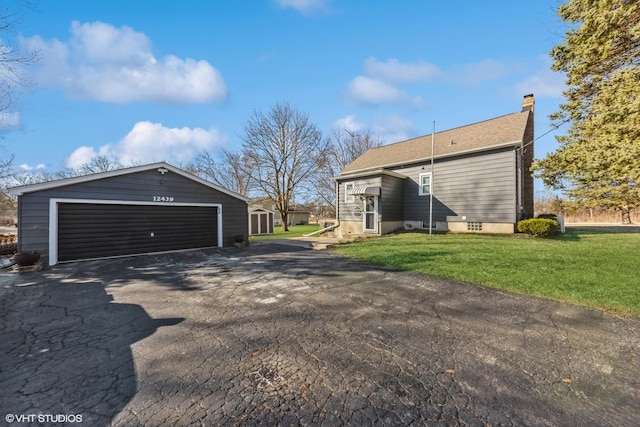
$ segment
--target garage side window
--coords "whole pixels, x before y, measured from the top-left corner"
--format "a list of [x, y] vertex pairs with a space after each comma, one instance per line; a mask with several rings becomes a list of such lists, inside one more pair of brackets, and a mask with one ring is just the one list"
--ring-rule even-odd
[[355, 201], [355, 196], [351, 194], [350, 196], [349, 192], [354, 190], [354, 184], [353, 182], [349, 182], [344, 184], [345, 194], [345, 200], [344, 198], [345, 203], [354, 203]]

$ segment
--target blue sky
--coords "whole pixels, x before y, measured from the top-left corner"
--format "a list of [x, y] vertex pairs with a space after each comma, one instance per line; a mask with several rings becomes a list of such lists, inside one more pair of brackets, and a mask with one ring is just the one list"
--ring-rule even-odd
[[[22, 44], [39, 52], [39, 62], [27, 71], [35, 86], [23, 92], [14, 108], [1, 116], [0, 125], [5, 150], [15, 154], [15, 169], [54, 171], [81, 164], [97, 154], [111, 156], [126, 164], [165, 160], [178, 165], [186, 165], [199, 150], [240, 149], [243, 127], [252, 111], [266, 111], [277, 102], [287, 102], [304, 113], [327, 135], [334, 128], [369, 129], [389, 143], [430, 133], [434, 120], [439, 131], [518, 111], [524, 94], [535, 93], [536, 135], [541, 135], [550, 129], [549, 114], [556, 111], [561, 100], [564, 77], [550, 71], [549, 49], [562, 41], [563, 27], [555, 14], [557, 0], [463, 2], [336, 0], [259, 0], [203, 1], [116, 0], [104, 1], [66, 0], [38, 2], [34, 10], [25, 10], [18, 25]], [[536, 158], [557, 148], [553, 133], [536, 141]]]

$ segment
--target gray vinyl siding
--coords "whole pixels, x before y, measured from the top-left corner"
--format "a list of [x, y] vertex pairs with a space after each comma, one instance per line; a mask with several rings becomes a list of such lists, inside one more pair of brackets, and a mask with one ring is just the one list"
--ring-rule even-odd
[[[433, 221], [446, 221], [446, 216], [466, 216], [469, 221], [492, 222], [516, 222], [516, 170], [514, 149], [511, 148], [434, 162], [434, 173], [432, 178], [434, 203]], [[397, 168], [392, 171], [409, 176], [404, 182], [404, 219], [408, 221], [429, 221], [429, 195], [419, 196], [419, 174], [431, 171], [428, 163], [402, 168]]]
[[379, 219], [382, 221], [404, 221], [404, 212], [403, 189], [404, 179], [386, 175], [382, 175], [382, 183], [381, 196], [379, 202], [379, 206], [381, 218]]
[[362, 213], [363, 203], [357, 196], [352, 203], [345, 202], [345, 187], [347, 183], [353, 182], [355, 186], [381, 186], [381, 176], [373, 176], [375, 177], [356, 178], [358, 179], [341, 181], [340, 180], [338, 188], [339, 220], [343, 220], [347, 221], [354, 220], [362, 220]]
[[161, 175], [155, 170], [150, 170], [107, 178], [19, 195], [19, 251], [39, 250], [44, 261], [48, 263], [49, 231], [49, 200], [53, 198], [112, 200], [153, 202], [153, 196], [173, 197], [173, 204], [188, 203], [222, 204], [222, 214], [223, 246], [234, 246], [234, 235], [241, 234], [245, 236], [245, 242], [248, 238], [248, 211], [246, 202], [172, 172]]

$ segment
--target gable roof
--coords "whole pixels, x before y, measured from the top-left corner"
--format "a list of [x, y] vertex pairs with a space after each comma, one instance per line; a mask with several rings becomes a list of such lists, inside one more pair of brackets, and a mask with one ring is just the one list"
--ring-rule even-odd
[[8, 189], [10, 194], [19, 195], [71, 185], [124, 175], [152, 170], [157, 170], [163, 168], [171, 172], [228, 195], [244, 201], [248, 203], [250, 199], [241, 195], [226, 189], [190, 173], [164, 162], [158, 162], [150, 164], [126, 168], [105, 172], [55, 180], [33, 184], [12, 187]]
[[[434, 157], [439, 158], [489, 150], [523, 143], [525, 130], [531, 111], [523, 111], [456, 128], [435, 133], [434, 152]], [[400, 165], [425, 161], [430, 161], [432, 134], [407, 140], [368, 150], [341, 171], [339, 175], [346, 175], [360, 172], [366, 170]]]
[[264, 208], [262, 207], [253, 207], [255, 208], [250, 208], [249, 211], [250, 214], [256, 212], [264, 212], [268, 213], [275, 214], [275, 212]]
[[[258, 198], [251, 199], [250, 206], [251, 209], [262, 209], [267, 210], [270, 212], [276, 212], [275, 206], [275, 202], [268, 197], [260, 197]], [[303, 205], [295, 203], [290, 203], [289, 207], [288, 212], [299, 213], [310, 213], [309, 208]], [[270, 209], [265, 208], [264, 206], [268, 206]]]

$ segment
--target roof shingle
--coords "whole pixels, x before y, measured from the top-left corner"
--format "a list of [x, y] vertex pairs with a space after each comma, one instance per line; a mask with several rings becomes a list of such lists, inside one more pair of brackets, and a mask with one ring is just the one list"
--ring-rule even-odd
[[[523, 111], [456, 128], [435, 133], [434, 158], [472, 152], [508, 144], [517, 144], [522, 143], [530, 111]], [[431, 157], [431, 134], [387, 145], [369, 150], [355, 160], [341, 171], [341, 175], [352, 173], [369, 169], [388, 167], [422, 161], [428, 161]]]

